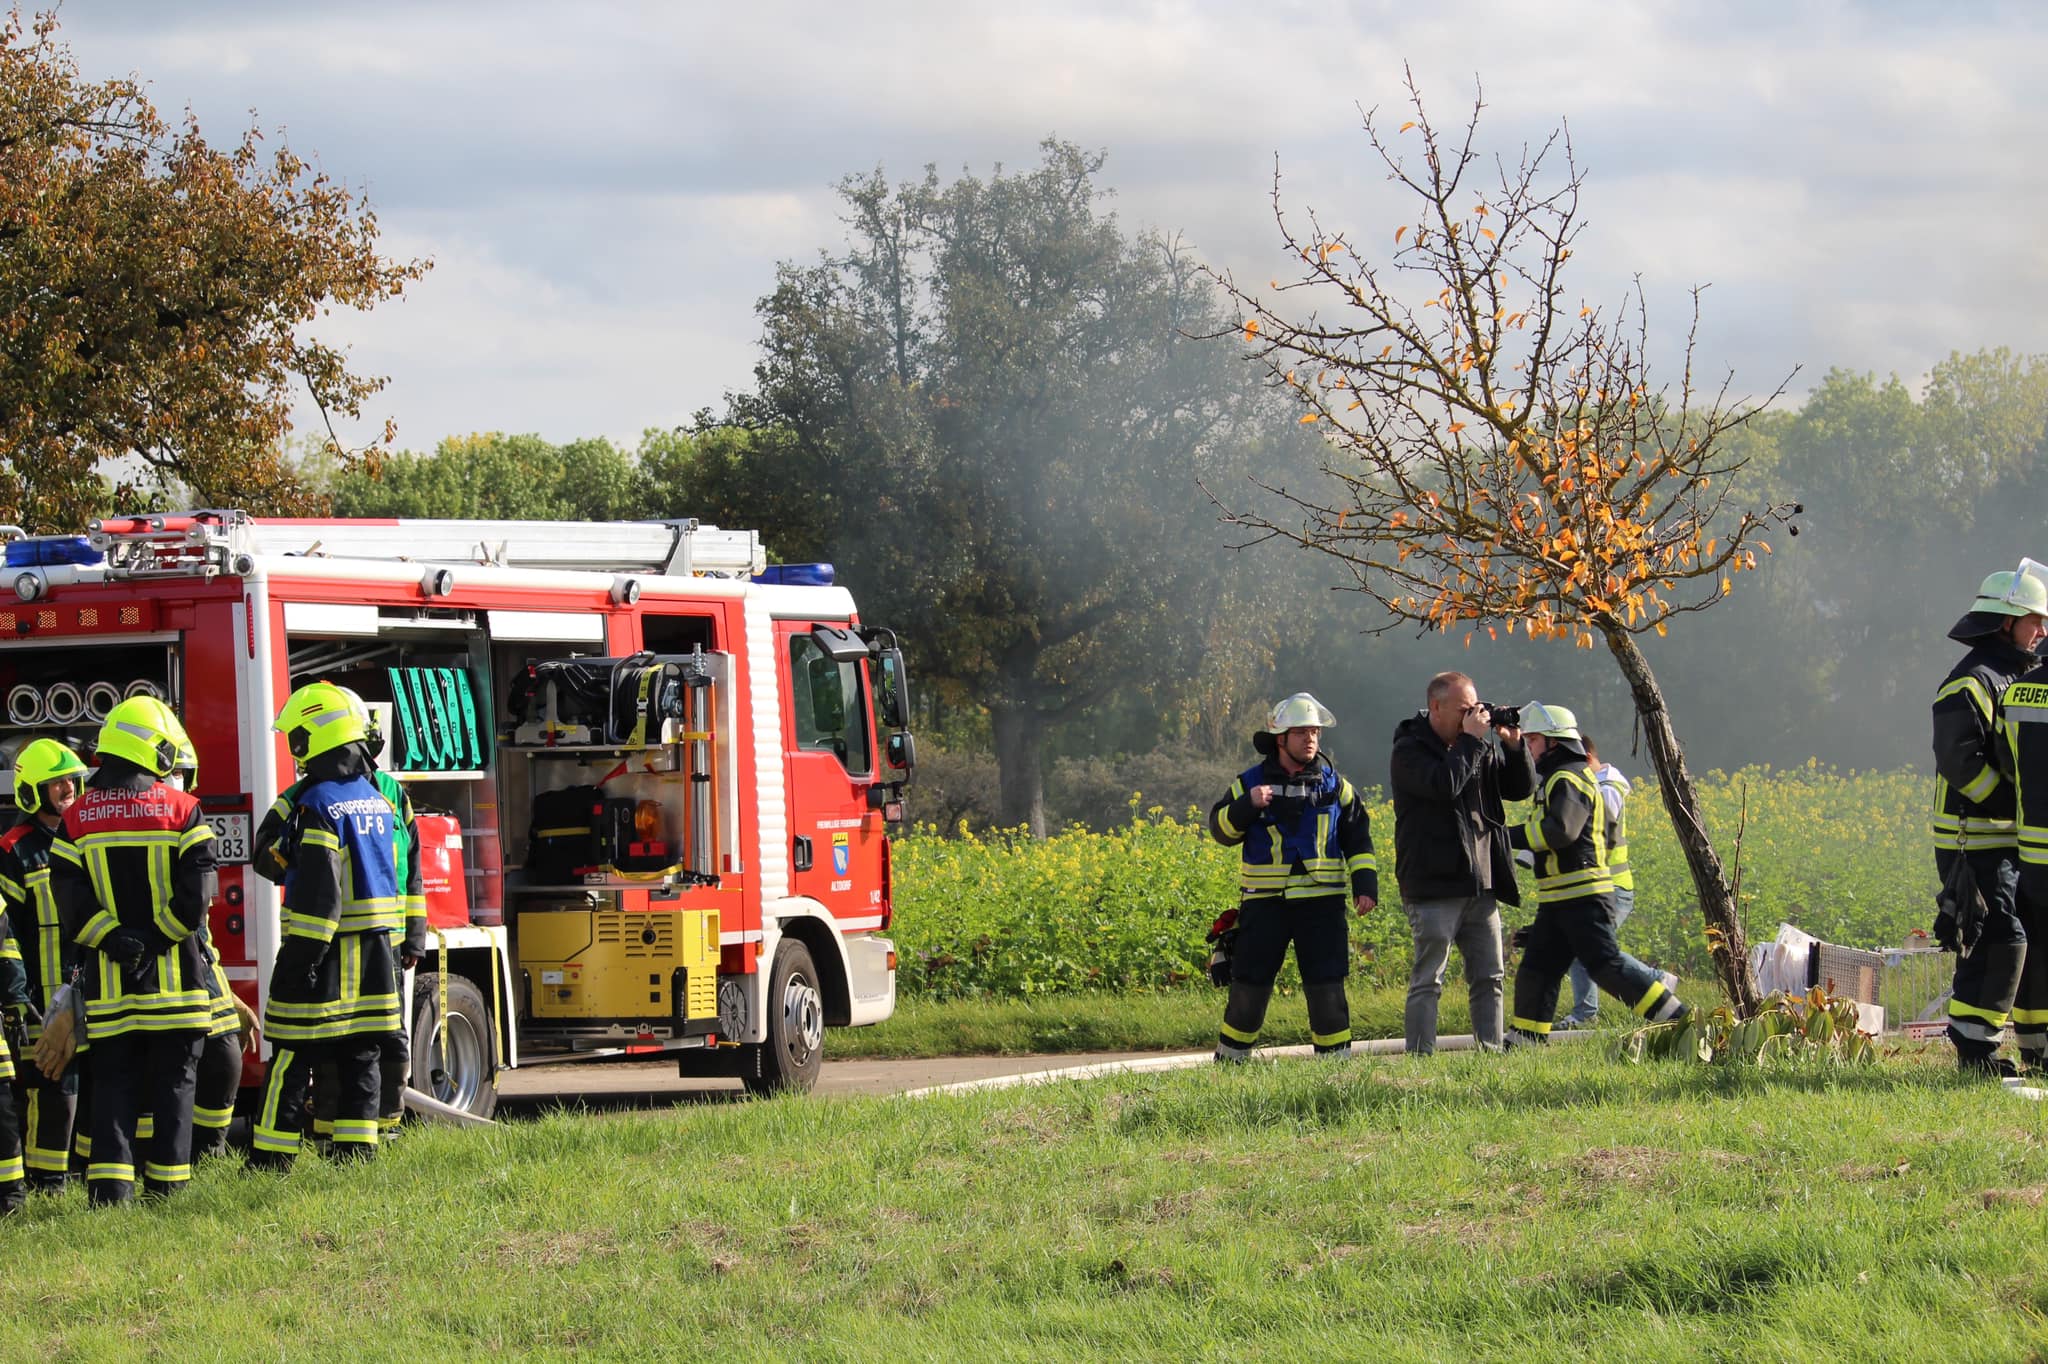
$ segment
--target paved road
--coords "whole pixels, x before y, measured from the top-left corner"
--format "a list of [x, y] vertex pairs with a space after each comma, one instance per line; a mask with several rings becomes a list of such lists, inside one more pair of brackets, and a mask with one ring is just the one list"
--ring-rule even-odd
[[[1154, 1071], [1211, 1064], [1207, 1052], [1111, 1052], [997, 1057], [949, 1057], [906, 1060], [847, 1060], [826, 1062], [816, 1092], [828, 1094], [891, 1094], [1002, 1086], [1006, 1077], [1077, 1072]], [[589, 1062], [575, 1065], [546, 1066], [506, 1073], [500, 1083], [500, 1113], [507, 1117], [531, 1116], [557, 1106], [573, 1106], [588, 1111], [633, 1111], [691, 1103], [733, 1102], [744, 1096], [739, 1081], [678, 1077], [673, 1062]], [[1401, 1038], [1367, 1040], [1355, 1044], [1358, 1054], [1394, 1055], [1402, 1050]], [[1467, 1050], [1473, 1045], [1470, 1034], [1439, 1037], [1440, 1051]], [[1312, 1050], [1306, 1046], [1261, 1048], [1261, 1057], [1307, 1056]], [[1559, 1033], [1558, 1041], [1582, 1041], [1595, 1033]]]
[[[500, 1113], [507, 1117], [529, 1116], [561, 1104], [596, 1111], [641, 1110], [682, 1103], [733, 1102], [744, 1096], [738, 1080], [679, 1078], [673, 1062], [595, 1062], [506, 1072], [500, 1079]], [[1169, 1053], [1072, 1053], [994, 1057], [953, 1057], [906, 1060], [846, 1060], [826, 1062], [816, 1092], [827, 1094], [891, 1094], [935, 1086], [1046, 1070], [1162, 1057]]]

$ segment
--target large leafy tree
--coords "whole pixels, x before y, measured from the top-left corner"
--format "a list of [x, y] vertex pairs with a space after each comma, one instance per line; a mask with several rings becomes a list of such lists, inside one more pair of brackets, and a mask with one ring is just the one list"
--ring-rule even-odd
[[[849, 236], [842, 251], [808, 267], [786, 265], [759, 309], [765, 325], [756, 391], [733, 400], [727, 422], [765, 435], [721, 468], [726, 487], [751, 490], [719, 515], [763, 527], [783, 555], [832, 557], [859, 589], [868, 618], [893, 624], [913, 640], [922, 675], [987, 708], [1000, 769], [1002, 817], [1043, 831], [1042, 754], [1047, 730], [1122, 689], [1150, 690], [1162, 708], [1201, 659], [1222, 555], [1197, 478], [1241, 466], [1240, 424], [1258, 404], [1258, 389], [1224, 345], [1194, 338], [1220, 325], [1214, 293], [1175, 241], [1125, 232], [1105, 203], [1102, 155], [1052, 140], [1030, 171], [890, 184], [880, 171], [841, 184]], [[777, 520], [793, 496], [802, 509]]]
[[0, 457], [0, 520], [36, 527], [74, 526], [114, 498], [139, 495], [107, 476], [114, 466], [182, 484], [203, 502], [282, 512], [306, 508], [310, 492], [281, 455], [294, 400], [303, 392], [325, 416], [357, 417], [384, 381], [352, 372], [345, 355], [308, 331], [333, 306], [365, 308], [397, 295], [427, 267], [379, 256], [377, 221], [363, 200], [281, 146], [267, 150], [255, 129], [224, 150], [208, 143], [192, 120], [173, 131], [133, 80], [85, 83], [49, 15], [25, 25], [17, 10], [0, 23]]
[[338, 473], [330, 490], [335, 515], [534, 520], [627, 520], [642, 515], [642, 486], [634, 457], [602, 438], [580, 440], [557, 446], [536, 435], [489, 433], [444, 439], [431, 454], [400, 452]]
[[1638, 639], [1717, 605], [1768, 548], [1760, 533], [1791, 518], [1793, 505], [1728, 495], [1744, 471], [1744, 449], [1733, 438], [1760, 408], [1694, 387], [1690, 339], [1678, 381], [1653, 382], [1640, 297], [1613, 314], [1573, 296], [1567, 281], [1578, 235], [1581, 175], [1561, 134], [1511, 162], [1483, 159], [1476, 144], [1481, 105], [1462, 128], [1439, 129], [1411, 83], [1412, 115], [1391, 133], [1369, 114], [1364, 132], [1415, 215], [1366, 244], [1313, 218], [1297, 229], [1274, 196], [1280, 231], [1300, 273], [1273, 296], [1230, 287], [1243, 312], [1241, 333], [1275, 383], [1330, 444], [1325, 477], [1302, 489], [1270, 484], [1235, 517], [1257, 535], [1302, 544], [1338, 560], [1389, 621], [1485, 637], [1512, 634], [1608, 651], [1625, 677], [1668, 811], [1692, 872], [1716, 966], [1733, 999], [1747, 1012], [1759, 1004], [1740, 921], [1661, 688]]

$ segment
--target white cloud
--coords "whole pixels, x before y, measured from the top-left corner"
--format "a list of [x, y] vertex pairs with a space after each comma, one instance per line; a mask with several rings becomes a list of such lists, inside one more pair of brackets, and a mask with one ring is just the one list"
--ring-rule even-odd
[[1292, 209], [1314, 208], [1367, 241], [1404, 218], [1358, 129], [1358, 105], [1400, 106], [1402, 61], [1411, 62], [1440, 123], [1462, 119], [1477, 71], [1489, 99], [1482, 142], [1511, 154], [1567, 116], [1588, 181], [1581, 289], [1611, 299], [1640, 271], [1661, 322], [1681, 323], [1685, 288], [1708, 281], [1705, 367], [1767, 386], [1794, 363], [1921, 373], [1951, 350], [2003, 344], [2048, 351], [2032, 299], [2048, 271], [2031, 235], [2048, 202], [2027, 150], [2048, 143], [2048, 98], [2040, 94], [2044, 15], [2024, 5], [1923, 8], [1849, 4], [1510, 3], [1443, 6], [1209, 3], [829, 6], [771, 0], [740, 7], [659, 4], [403, 3], [375, 0], [344, 8], [194, 0], [174, 6], [106, 1], [67, 9], [64, 29], [90, 74], [140, 71], [164, 107], [191, 105], [217, 137], [242, 126], [251, 107], [332, 172], [371, 191], [394, 254], [432, 253], [438, 266], [404, 303], [336, 322], [366, 368], [394, 376], [376, 412], [396, 414], [409, 445], [480, 427], [631, 438], [642, 425], [673, 423], [751, 377], [754, 307], [780, 258], [808, 259], [840, 236], [831, 183], [880, 163], [893, 175], [1030, 163], [1047, 133], [1105, 149], [1124, 222], [1184, 230], [1197, 250], [1257, 282], [1282, 263], [1266, 200], [1277, 152]]

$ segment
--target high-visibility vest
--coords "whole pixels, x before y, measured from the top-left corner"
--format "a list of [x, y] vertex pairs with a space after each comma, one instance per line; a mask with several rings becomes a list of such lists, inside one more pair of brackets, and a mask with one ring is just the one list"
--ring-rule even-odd
[[[1626, 832], [1626, 804], [1629, 791], [1618, 783], [1611, 783], [1603, 780], [1598, 783], [1601, 789], [1615, 791], [1618, 797], [1619, 812], [1608, 826], [1606, 834], [1606, 859], [1614, 889], [1634, 891], [1634, 881], [1629, 862], [1629, 853]], [[1604, 800], [1601, 808], [1604, 815]]]
[[407, 905], [398, 856], [398, 813], [388, 798], [366, 774], [339, 780], [307, 783], [299, 790], [298, 805], [319, 809], [334, 830], [306, 829], [300, 834], [302, 846], [327, 845], [339, 854], [342, 893], [338, 919], [318, 919], [296, 911], [294, 899], [298, 870], [288, 872], [285, 883], [286, 933], [332, 941], [337, 934], [384, 931], [403, 932]]
[[[1536, 856], [1537, 901], [1539, 905], [1613, 892], [1614, 884], [1606, 859], [1605, 811], [1596, 780], [1588, 768], [1581, 764], [1559, 768], [1550, 774], [1542, 787], [1537, 809], [1526, 826], [1529, 846]], [[1542, 830], [1542, 810], [1560, 783], [1569, 785], [1589, 799], [1591, 810], [1588, 824], [1571, 844], [1555, 849], [1547, 847]]]

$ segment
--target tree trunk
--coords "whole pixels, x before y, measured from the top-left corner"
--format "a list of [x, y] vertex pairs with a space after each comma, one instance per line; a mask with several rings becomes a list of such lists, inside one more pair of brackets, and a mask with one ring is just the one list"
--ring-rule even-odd
[[1627, 679], [1675, 835], [1686, 856], [1700, 902], [1709, 949], [1717, 973], [1740, 1017], [1753, 1016], [1761, 1003], [1738, 910], [1720, 860], [1711, 843], [1683, 751], [1671, 724], [1663, 695], [1649, 663], [1629, 633], [1618, 626], [1603, 627], [1609, 648]]
[[1046, 836], [1041, 750], [1044, 721], [1030, 704], [992, 703], [990, 709], [999, 782], [999, 813], [1001, 825], [1010, 828], [1025, 826], [1034, 838]]

